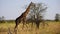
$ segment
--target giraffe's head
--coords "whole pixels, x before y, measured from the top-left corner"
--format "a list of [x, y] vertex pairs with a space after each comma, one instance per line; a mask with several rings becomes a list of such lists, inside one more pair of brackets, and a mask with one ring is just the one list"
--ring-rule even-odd
[[35, 3], [31, 2], [30, 5], [30, 9], [32, 9], [36, 6]]
[[32, 2], [31, 1], [30, 6], [34, 6], [36, 5]]

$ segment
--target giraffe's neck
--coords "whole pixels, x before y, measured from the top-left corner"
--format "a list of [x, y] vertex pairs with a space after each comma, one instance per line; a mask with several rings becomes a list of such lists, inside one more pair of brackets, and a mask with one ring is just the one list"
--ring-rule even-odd
[[31, 2], [28, 7], [24, 13], [23, 12], [24, 17], [26, 17], [30, 10], [30, 6], [33, 4]]

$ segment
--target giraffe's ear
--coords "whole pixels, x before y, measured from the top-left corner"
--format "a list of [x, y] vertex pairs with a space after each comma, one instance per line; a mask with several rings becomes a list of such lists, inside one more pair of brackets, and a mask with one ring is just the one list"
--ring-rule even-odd
[[29, 3], [32, 4], [33, 4], [33, 2]]
[[33, 3], [32, 1], [31, 3]]

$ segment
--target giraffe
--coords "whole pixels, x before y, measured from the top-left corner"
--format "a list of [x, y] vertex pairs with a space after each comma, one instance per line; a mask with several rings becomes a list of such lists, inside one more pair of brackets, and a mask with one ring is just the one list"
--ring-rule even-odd
[[30, 7], [34, 4], [31, 2], [25, 12], [20, 15], [22, 16], [17, 17], [15, 21], [16, 25], [15, 26], [15, 30], [18, 26], [20, 22], [21, 23], [22, 21], [23, 25], [23, 28], [26, 21], [26, 19], [25, 21], [26, 17], [30, 10]]

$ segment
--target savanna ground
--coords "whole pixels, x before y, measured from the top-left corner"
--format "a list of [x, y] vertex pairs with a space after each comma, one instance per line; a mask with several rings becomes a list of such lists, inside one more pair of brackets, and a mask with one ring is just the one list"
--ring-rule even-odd
[[[45, 26], [42, 25], [42, 23], [40, 24], [39, 29], [37, 29], [35, 24], [34, 23], [32, 27], [31, 28], [31, 23], [29, 24], [26, 24], [23, 29], [22, 28], [22, 23], [19, 24], [17, 31], [18, 34], [56, 34], [60, 34], [60, 20], [59, 22], [51, 21], [48, 21], [44, 22], [48, 24], [47, 26], [45, 23]], [[0, 23], [0, 34], [9, 34], [9, 32], [12, 34], [16, 34], [14, 33], [14, 29], [15, 23], [13, 22], [9, 22], [11, 23], [7, 22], [5, 23]], [[27, 29], [26, 25], [29, 27]], [[36, 32], [37, 32], [38, 33], [36, 33]]]

